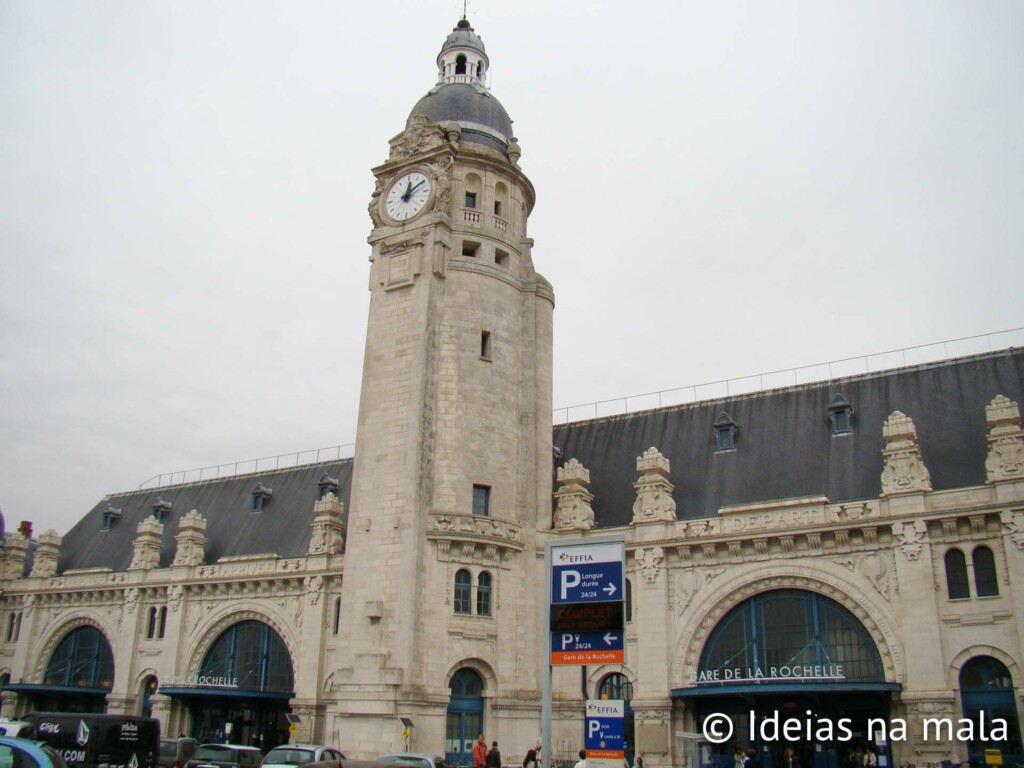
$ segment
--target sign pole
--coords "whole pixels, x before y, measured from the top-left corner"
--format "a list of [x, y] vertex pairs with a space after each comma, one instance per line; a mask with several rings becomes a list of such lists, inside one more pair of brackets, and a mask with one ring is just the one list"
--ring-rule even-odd
[[552, 587], [551, 560], [552, 562], [551, 542], [545, 542], [545, 593], [543, 626], [544, 650], [542, 697], [542, 733], [541, 760], [550, 768], [554, 768], [555, 763], [552, 748], [552, 680], [550, 614], [550, 598]]
[[[546, 760], [548, 768], [554, 768], [555, 757], [552, 746], [552, 710], [553, 666], [585, 666], [590, 663], [625, 663], [624, 589], [625, 585], [625, 536], [610, 535], [545, 541], [545, 574], [544, 649], [542, 707], [542, 759]], [[555, 550], [558, 550], [559, 563], [555, 563]], [[558, 645], [552, 633], [558, 633]]]

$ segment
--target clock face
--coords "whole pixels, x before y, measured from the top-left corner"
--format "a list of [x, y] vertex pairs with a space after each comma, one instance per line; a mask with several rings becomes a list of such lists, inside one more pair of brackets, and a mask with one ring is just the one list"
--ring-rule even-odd
[[399, 221], [405, 221], [417, 215], [425, 206], [430, 196], [431, 186], [429, 178], [421, 172], [413, 171], [403, 175], [392, 185], [385, 199], [385, 210], [392, 219]]

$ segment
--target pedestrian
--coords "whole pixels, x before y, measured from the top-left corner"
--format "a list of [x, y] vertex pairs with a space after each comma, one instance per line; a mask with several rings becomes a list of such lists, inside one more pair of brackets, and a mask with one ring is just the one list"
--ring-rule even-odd
[[491, 749], [486, 754], [485, 764], [487, 768], [501, 768], [502, 764], [501, 757], [497, 741], [493, 741]]
[[644, 768], [644, 761], [642, 755], [638, 755], [635, 760], [635, 768]]
[[586, 768], [587, 764], [586, 756], [586, 752], [583, 748], [578, 751], [579, 759], [572, 768]]
[[536, 749], [529, 749], [523, 762], [523, 768], [538, 768], [537, 753]]
[[487, 751], [484, 737], [481, 733], [473, 747], [472, 758], [473, 768], [485, 768]]

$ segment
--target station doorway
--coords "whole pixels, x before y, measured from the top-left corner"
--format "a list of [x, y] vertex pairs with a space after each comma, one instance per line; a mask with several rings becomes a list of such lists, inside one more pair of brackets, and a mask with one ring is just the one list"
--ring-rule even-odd
[[886, 682], [881, 657], [868, 631], [848, 609], [829, 597], [808, 590], [780, 589], [763, 592], [738, 604], [721, 619], [705, 642], [697, 668], [691, 672], [691, 685], [673, 691], [673, 698], [682, 702], [692, 714], [695, 730], [701, 731], [707, 718], [728, 718], [732, 732], [728, 741], [710, 747], [710, 764], [715, 768], [735, 768], [736, 750], [754, 750], [763, 768], [841, 768], [855, 750], [871, 750], [877, 755], [880, 768], [893, 765], [883, 728], [869, 731], [869, 720], [889, 724], [893, 693], [901, 690], [899, 684]]

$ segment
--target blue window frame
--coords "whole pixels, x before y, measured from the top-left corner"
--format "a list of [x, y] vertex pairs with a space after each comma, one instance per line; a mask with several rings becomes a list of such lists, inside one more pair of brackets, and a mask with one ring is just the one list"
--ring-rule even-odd
[[492, 575], [485, 571], [479, 574], [477, 578], [477, 615], [482, 616], [491, 616]]
[[204, 659], [199, 672], [199, 676], [237, 678], [239, 689], [252, 691], [294, 693], [294, 682], [292, 662], [284, 641], [269, 625], [259, 621], [250, 620], [238, 623], [228, 628], [213, 644]]
[[472, 610], [471, 591], [472, 593], [472, 576], [468, 570], [464, 569], [460, 569], [455, 575], [454, 594], [454, 612], [457, 614], [471, 614]]
[[472, 669], [462, 668], [454, 674], [450, 683], [450, 701], [447, 712], [445, 750], [447, 763], [456, 767], [471, 764], [473, 743], [479, 735], [484, 733], [483, 723], [484, 715], [483, 698], [484, 684], [481, 676]]
[[81, 627], [73, 630], [61, 640], [51, 657], [44, 674], [44, 684], [48, 685], [111, 690], [113, 685], [114, 671], [113, 655], [110, 644], [98, 629], [91, 627]]
[[884, 670], [879, 653], [867, 631], [852, 613], [831, 598], [804, 590], [784, 589], [769, 591], [750, 598], [732, 609], [713, 630], [702, 653], [699, 668], [703, 670], [732, 669], [747, 670], [762, 670], [766, 676], [771, 667], [814, 666], [827, 667], [842, 659], [844, 682], [884, 682]]
[[[976, 763], [984, 766], [984, 749], [997, 749], [1002, 752], [1005, 765], [1012, 765], [1024, 762], [1024, 757], [1012, 677], [1006, 666], [996, 658], [985, 656], [971, 658], [962, 668], [959, 679], [964, 717], [978, 723], [982, 716], [990, 725], [996, 717], [1007, 721], [1007, 739], [1002, 741], [976, 739], [967, 745], [972, 766]], [[974, 734], [979, 735], [983, 729], [976, 728]], [[989, 735], [994, 731], [990, 726], [986, 730]]]

